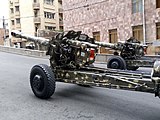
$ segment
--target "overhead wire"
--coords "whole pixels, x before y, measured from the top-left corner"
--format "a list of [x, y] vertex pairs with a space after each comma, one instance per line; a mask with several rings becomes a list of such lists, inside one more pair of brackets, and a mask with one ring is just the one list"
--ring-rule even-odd
[[[110, 0], [104, 0], [102, 1], [96, 2], [84, 5], [78, 7], [67, 9], [62, 10], [65, 11], [63, 12], [73, 10], [81, 8], [87, 7], [98, 4], [105, 3], [103, 2], [108, 2]], [[78, 2], [77, 4], [79, 4]], [[75, 3], [74, 5], [76, 5]], [[82, 2], [81, 1], [81, 3], [82, 3]]]

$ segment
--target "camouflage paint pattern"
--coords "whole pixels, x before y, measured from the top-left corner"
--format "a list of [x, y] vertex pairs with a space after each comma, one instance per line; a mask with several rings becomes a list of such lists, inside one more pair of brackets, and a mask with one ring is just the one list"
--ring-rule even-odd
[[56, 70], [56, 75], [57, 81], [61, 81], [62, 82], [79, 84], [92, 86], [101, 87], [111, 88], [118, 89], [134, 90], [138, 91], [149, 92], [154, 92], [154, 86], [150, 78], [147, 78], [150, 76], [143, 76], [143, 74], [130, 73], [125, 71], [121, 71], [121, 72], [114, 70], [116, 71], [113, 71], [109, 69], [99, 69], [98, 71], [98, 68], [93, 69], [91, 68], [87, 68], [89, 69], [75, 70]]
[[[147, 92], [155, 92], [155, 96], [160, 96], [160, 62], [156, 62], [153, 69], [152, 76], [148, 76], [142, 73], [131, 72], [119, 70], [112, 69], [108, 69], [92, 67], [88, 66], [94, 62], [95, 58], [90, 60], [91, 50], [92, 48], [96, 52], [98, 48], [96, 47], [99, 45], [103, 46], [107, 46], [108, 45], [105, 43], [94, 43], [94, 41], [90, 41], [93, 39], [87, 38], [90, 40], [86, 41], [82, 39], [80, 41], [78, 38], [74, 36], [75, 34], [73, 36], [65, 37], [62, 38], [62, 34], [56, 38], [55, 38], [51, 41], [46, 40], [46, 39], [34, 37], [14, 31], [14, 32], [11, 33], [12, 35], [19, 38], [23, 38], [48, 46], [48, 54], [50, 55], [50, 59], [51, 67], [56, 76], [55, 76], [57, 81], [77, 84], [95, 86], [100, 87], [111, 88], [120, 89], [133, 90]], [[63, 65], [61, 59], [60, 60], [61, 55], [59, 56], [56, 55], [60, 53], [55, 53], [60, 50], [58, 49], [63, 49], [59, 52], [63, 55], [70, 53], [68, 54], [72, 57], [75, 56], [73, 61], [71, 58], [69, 62], [63, 61], [64, 63]], [[120, 49], [120, 46], [119, 48], [115, 45], [108, 44], [110, 47], [115, 48]], [[72, 52], [67, 49], [71, 47], [74, 48]], [[133, 44], [139, 46], [138, 42]], [[136, 64], [133, 62], [129, 64]], [[66, 50], [64, 53], [63, 52], [63, 50]], [[145, 64], [151, 64], [149, 63], [145, 62], [147, 63]], [[121, 44], [122, 48], [123, 44]], [[73, 31], [70, 32], [73, 33]], [[70, 62], [75, 62], [73, 63]]]

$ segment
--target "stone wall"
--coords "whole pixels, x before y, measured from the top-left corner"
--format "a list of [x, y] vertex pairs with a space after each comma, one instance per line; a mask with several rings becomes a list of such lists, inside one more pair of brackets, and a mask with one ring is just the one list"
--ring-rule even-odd
[[[103, 41], [108, 42], [109, 40], [109, 30], [116, 29], [117, 29], [118, 35], [118, 41], [122, 41], [127, 39], [132, 36], [133, 36], [132, 30], [132, 26], [143, 25], [143, 16], [142, 12], [140, 12], [132, 14], [132, 0], [63, 0], [64, 16], [64, 30], [68, 30], [72, 29], [76, 30], [80, 30], [86, 33], [90, 36], [92, 36], [92, 32], [100, 31], [101, 35], [100, 39]], [[156, 0], [145, 0], [145, 4], [146, 34], [146, 42], [150, 42], [156, 40], [156, 23], [160, 22], [160, 8], [156, 9]], [[151, 48], [150, 47], [148, 53], [153, 54], [153, 49]]]

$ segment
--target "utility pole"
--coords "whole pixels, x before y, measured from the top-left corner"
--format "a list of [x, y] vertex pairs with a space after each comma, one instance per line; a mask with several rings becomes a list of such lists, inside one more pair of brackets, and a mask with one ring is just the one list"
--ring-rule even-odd
[[143, 12], [142, 10], [143, 14], [143, 44], [146, 45], [146, 24], [145, 11], [145, 0], [142, 0]]
[[4, 36], [3, 39], [4, 37], [4, 42], [6, 42], [6, 28], [5, 19], [3, 15], [3, 26], [4, 32]]

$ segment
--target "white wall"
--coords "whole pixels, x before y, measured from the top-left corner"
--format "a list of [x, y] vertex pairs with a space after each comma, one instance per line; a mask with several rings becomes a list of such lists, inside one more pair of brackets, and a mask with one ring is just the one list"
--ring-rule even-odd
[[[33, 17], [34, 19], [33, 6], [33, 0], [19, 0], [20, 8], [21, 23], [21, 28], [22, 32], [25, 32], [23, 33], [34, 35], [35, 28], [34, 27], [34, 23], [33, 19], [34, 21]], [[27, 7], [26, 5], [27, 3]]]

